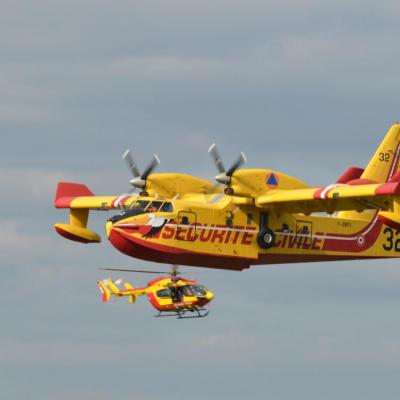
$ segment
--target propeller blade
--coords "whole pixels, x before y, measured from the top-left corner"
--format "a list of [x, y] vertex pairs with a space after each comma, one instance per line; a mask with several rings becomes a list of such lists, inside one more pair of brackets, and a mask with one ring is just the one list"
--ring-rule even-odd
[[123, 280], [124, 279], [120, 278], [115, 281], [113, 282], [117, 285], [120, 285], [122, 282]]
[[235, 171], [245, 163], [247, 162], [247, 160], [243, 152], [242, 151], [239, 157], [233, 164], [226, 173], [227, 177], [231, 177]]
[[127, 149], [123, 155], [122, 157], [126, 162], [128, 166], [129, 169], [134, 177], [138, 177], [140, 176], [140, 172], [137, 166], [137, 165], [133, 159], [133, 158], [129, 149]]
[[160, 161], [157, 155], [155, 153], [152, 161], [141, 176], [141, 179], [145, 181], [148, 177], [153, 171], [160, 163]]
[[225, 168], [221, 157], [215, 143], [213, 143], [208, 150], [209, 153], [213, 159], [216, 166], [220, 174], [225, 173]]

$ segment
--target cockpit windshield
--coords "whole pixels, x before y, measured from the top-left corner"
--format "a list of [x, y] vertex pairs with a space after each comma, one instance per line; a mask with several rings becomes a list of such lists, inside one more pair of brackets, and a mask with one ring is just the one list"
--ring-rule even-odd
[[155, 212], [172, 212], [173, 210], [172, 204], [170, 202], [166, 202], [159, 200], [155, 201], [141, 200], [134, 200], [130, 205], [128, 209], [122, 211], [118, 214], [113, 216], [108, 220], [114, 223], [126, 218], [146, 213]]
[[151, 202], [144, 200], [135, 200], [130, 204], [129, 209], [138, 208], [145, 210], [148, 205]]
[[206, 290], [204, 286], [198, 285], [186, 285], [182, 287], [183, 292], [185, 296], [205, 296], [206, 294]]
[[151, 201], [141, 200], [137, 200], [131, 204], [129, 208], [131, 209], [135, 208], [139, 208], [147, 212], [172, 212], [173, 210], [172, 205], [170, 202], [158, 201]]

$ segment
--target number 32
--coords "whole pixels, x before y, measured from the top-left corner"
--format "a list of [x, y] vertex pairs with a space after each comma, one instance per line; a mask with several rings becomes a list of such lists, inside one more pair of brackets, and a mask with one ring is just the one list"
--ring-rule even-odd
[[383, 233], [387, 235], [386, 237], [386, 241], [383, 245], [383, 249], [387, 251], [390, 251], [394, 249], [396, 252], [400, 252], [400, 232], [398, 231], [395, 232], [394, 230], [388, 227], [386, 227], [383, 232]]

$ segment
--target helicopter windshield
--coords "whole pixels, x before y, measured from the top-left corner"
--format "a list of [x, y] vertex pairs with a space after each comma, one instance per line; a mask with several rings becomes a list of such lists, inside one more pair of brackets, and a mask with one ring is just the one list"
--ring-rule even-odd
[[156, 292], [156, 294], [158, 297], [165, 298], [171, 297], [171, 292], [169, 288], [165, 289], [163, 289]]
[[206, 294], [206, 290], [204, 286], [198, 285], [186, 285], [182, 287], [183, 292], [185, 296], [205, 296]]

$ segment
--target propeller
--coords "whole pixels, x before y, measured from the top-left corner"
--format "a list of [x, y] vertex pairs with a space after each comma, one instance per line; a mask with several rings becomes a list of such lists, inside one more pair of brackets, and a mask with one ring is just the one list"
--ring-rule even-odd
[[146, 182], [148, 177], [156, 168], [160, 164], [160, 160], [156, 154], [154, 154], [152, 160], [142, 174], [141, 174], [137, 165], [132, 156], [131, 152], [128, 148], [124, 153], [122, 157], [126, 162], [131, 173], [133, 177], [130, 181], [130, 183], [133, 187], [138, 188], [142, 190], [141, 195], [147, 195], [146, 190]]
[[216, 181], [225, 185], [226, 185], [225, 194], [229, 195], [233, 195], [233, 189], [231, 188], [232, 176], [235, 171], [240, 168], [243, 164], [247, 162], [244, 152], [241, 152], [238, 158], [231, 166], [227, 171], [225, 168], [222, 159], [218, 150], [215, 143], [213, 143], [208, 150], [209, 154], [213, 159], [217, 169], [219, 173], [215, 178]]

